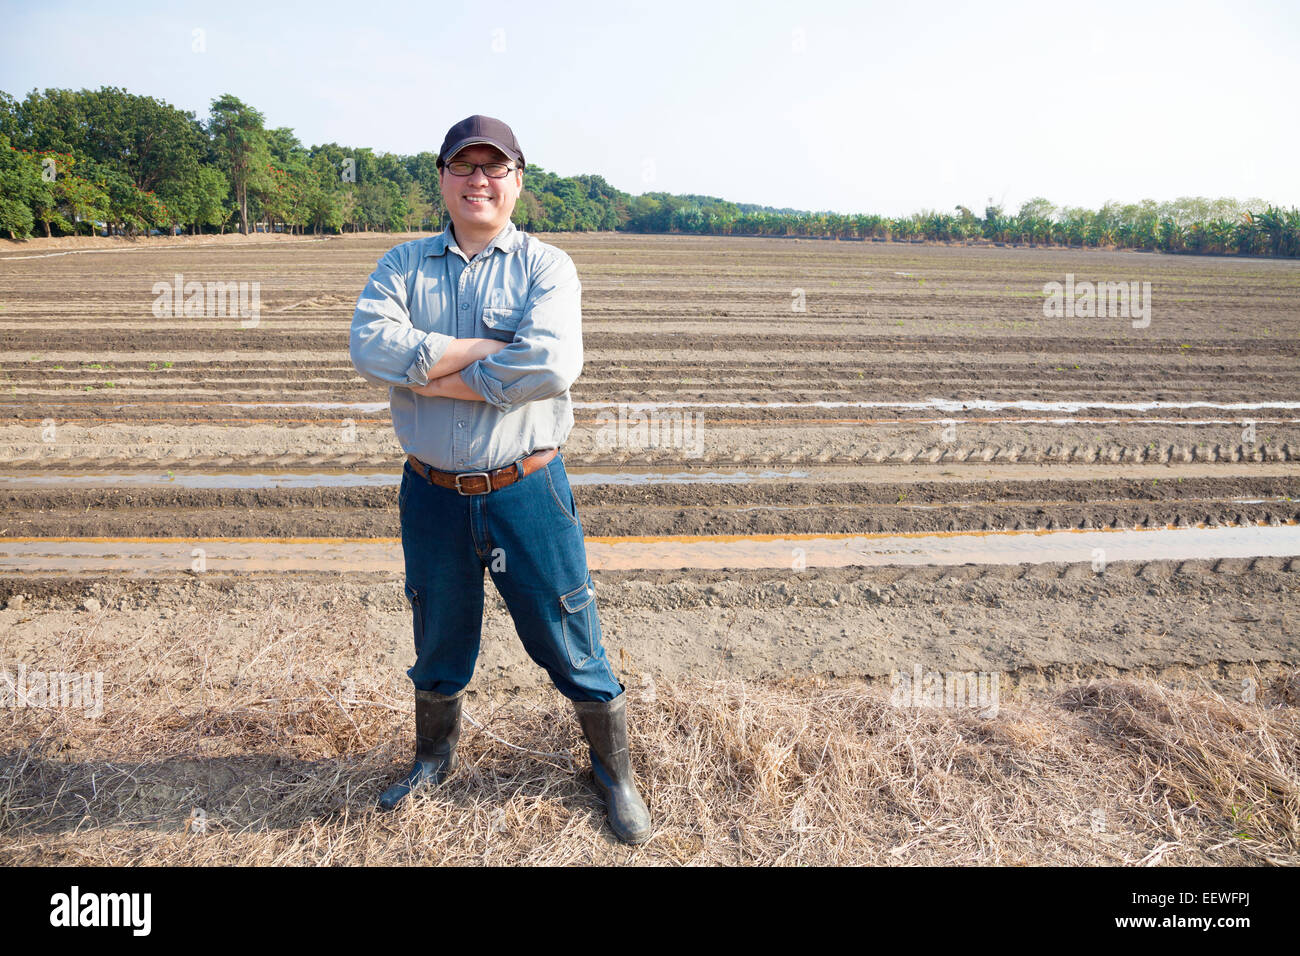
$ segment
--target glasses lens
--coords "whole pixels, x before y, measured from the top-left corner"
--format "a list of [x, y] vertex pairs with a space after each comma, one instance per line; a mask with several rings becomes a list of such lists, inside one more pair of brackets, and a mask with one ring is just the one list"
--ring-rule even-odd
[[446, 170], [456, 176], [462, 177], [470, 175], [476, 167], [481, 167], [486, 175], [491, 178], [504, 178], [513, 167], [507, 164], [500, 163], [475, 164], [465, 161], [453, 161], [445, 164]]

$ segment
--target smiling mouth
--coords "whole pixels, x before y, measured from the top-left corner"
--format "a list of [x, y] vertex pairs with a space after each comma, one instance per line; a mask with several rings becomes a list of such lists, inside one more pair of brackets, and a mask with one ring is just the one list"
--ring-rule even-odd
[[491, 197], [483, 196], [464, 196], [463, 199], [468, 202], [476, 204], [483, 204], [491, 201]]

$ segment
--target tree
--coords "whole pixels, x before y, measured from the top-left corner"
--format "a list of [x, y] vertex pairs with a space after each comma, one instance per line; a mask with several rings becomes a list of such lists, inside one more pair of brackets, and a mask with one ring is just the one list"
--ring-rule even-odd
[[423, 188], [413, 180], [407, 187], [403, 197], [404, 203], [407, 209], [407, 214], [403, 225], [406, 231], [415, 231], [423, 228], [425, 222], [430, 221], [433, 209], [432, 204], [426, 200]]
[[[343, 204], [338, 193], [332, 192], [319, 185], [309, 192], [307, 200], [308, 222], [312, 225], [314, 233], [318, 235], [324, 230], [335, 232], [340, 231], [344, 222]], [[351, 199], [349, 194], [344, 198]]]
[[21, 104], [6, 103], [14, 128], [23, 130], [25, 146], [37, 151], [62, 153], [112, 167], [125, 174], [138, 189], [173, 201], [186, 189], [196, 175], [206, 147], [206, 135], [192, 113], [181, 111], [156, 98], [129, 93], [124, 89], [105, 87], [95, 90], [46, 89], [43, 94], [33, 90]]
[[43, 186], [39, 164], [33, 162], [31, 156], [13, 148], [5, 134], [0, 133], [0, 229], [8, 233], [11, 239], [25, 239], [30, 236], [34, 225], [32, 206]]
[[405, 166], [415, 183], [419, 185], [425, 198], [430, 207], [427, 216], [434, 229], [439, 229], [445, 215], [445, 207], [442, 199], [439, 174], [436, 163], [437, 159], [436, 154], [425, 151], [407, 159]]
[[528, 189], [523, 189], [512, 214], [512, 220], [519, 228], [532, 231], [540, 231], [542, 227], [543, 210], [535, 193]]
[[229, 182], [219, 170], [209, 166], [205, 166], [200, 168], [193, 185], [187, 194], [185, 210], [187, 221], [195, 232], [205, 226], [223, 226], [234, 210], [227, 203], [230, 190]]
[[356, 191], [358, 220], [369, 229], [388, 226], [393, 217], [395, 202], [398, 198], [395, 185], [379, 181], [363, 183]]
[[1054, 204], [1042, 197], [1036, 197], [1024, 202], [1016, 217], [1021, 219], [1044, 220], [1052, 220], [1056, 214], [1056, 208]]
[[73, 155], [60, 154], [56, 161], [57, 175], [51, 184], [53, 204], [52, 214], [38, 216], [46, 224], [46, 235], [50, 235], [51, 221], [62, 231], [77, 233], [81, 222], [88, 222], [92, 232], [94, 221], [108, 219], [109, 197], [102, 189], [76, 172], [78, 161]]
[[356, 228], [356, 219], [359, 203], [355, 189], [342, 192], [339, 202], [339, 213], [342, 224], [352, 224], [354, 232]]
[[42, 175], [44, 167], [40, 157], [32, 153], [13, 148], [4, 134], [0, 134], [0, 228], [9, 233], [11, 239], [25, 239], [30, 237], [36, 220], [43, 214], [48, 218], [55, 206], [54, 185]]
[[262, 114], [229, 93], [214, 100], [211, 107], [211, 119], [208, 127], [224, 169], [230, 178], [240, 213], [241, 233], [249, 235], [248, 198], [250, 188], [263, 188], [266, 181], [265, 171], [271, 158]]
[[[70, 225], [58, 211], [55, 183], [58, 180], [48, 180], [42, 175], [37, 185], [28, 192], [28, 202], [35, 220], [43, 224], [46, 237], [51, 237], [51, 220], [57, 222], [61, 232], [70, 230]], [[55, 165], [49, 168], [57, 170], [59, 161], [66, 164], [68, 157], [59, 153]], [[42, 163], [46, 160], [55, 160], [56, 157], [45, 154], [35, 158]]]

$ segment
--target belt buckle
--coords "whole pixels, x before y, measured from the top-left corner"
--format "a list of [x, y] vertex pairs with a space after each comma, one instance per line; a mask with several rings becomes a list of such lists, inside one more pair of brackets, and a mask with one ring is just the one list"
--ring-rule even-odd
[[[471, 496], [489, 493], [493, 490], [491, 484], [491, 479], [489, 473], [485, 471], [471, 472], [457, 474], [455, 477], [455, 485], [457, 492], [463, 496]], [[480, 476], [484, 478], [486, 487], [483, 492], [467, 492], [462, 489], [461, 484], [461, 480], [468, 477], [476, 477]]]

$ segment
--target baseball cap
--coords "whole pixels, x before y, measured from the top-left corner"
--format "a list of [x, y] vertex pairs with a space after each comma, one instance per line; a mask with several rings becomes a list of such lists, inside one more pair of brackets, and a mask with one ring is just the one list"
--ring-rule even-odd
[[470, 145], [483, 144], [494, 146], [519, 164], [522, 169], [525, 165], [523, 155], [513, 131], [501, 120], [477, 114], [460, 121], [449, 129], [438, 154], [438, 164], [439, 168], [462, 149]]

